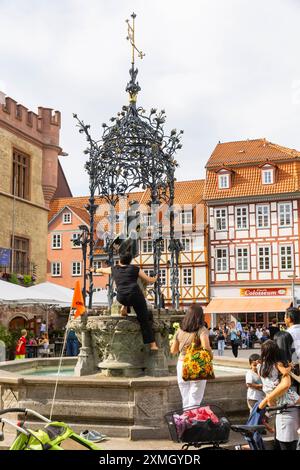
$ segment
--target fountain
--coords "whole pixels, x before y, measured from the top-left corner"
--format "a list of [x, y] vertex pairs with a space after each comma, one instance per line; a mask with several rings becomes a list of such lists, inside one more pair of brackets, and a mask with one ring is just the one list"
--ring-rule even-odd
[[[142, 224], [140, 208], [137, 201], [131, 201], [125, 213], [124, 226], [120, 233], [116, 234], [115, 229], [118, 222], [117, 207], [127, 205], [127, 197], [130, 192], [142, 189], [150, 194], [147, 203], [151, 212], [153, 227], [152, 233], [154, 274], [159, 275], [163, 237], [168, 232], [171, 267], [172, 308], [168, 310], [162, 308], [161, 284], [159, 278], [154, 286], [155, 294], [154, 306], [149, 306], [157, 343], [160, 348], [158, 353], [154, 354], [143, 344], [139, 325], [133, 312], [126, 319], [118, 316], [118, 306], [113, 304], [113, 281], [110, 276], [109, 282], [107, 314], [97, 317], [87, 313], [81, 321], [71, 321], [69, 325], [77, 331], [82, 342], [82, 346], [75, 371], [77, 376], [83, 376], [99, 369], [103, 375], [116, 377], [161, 376], [169, 376], [169, 344], [168, 339], [172, 318], [183, 315], [179, 310], [178, 265], [180, 242], [175, 236], [174, 221], [174, 190], [176, 162], [174, 156], [181, 147], [180, 141], [183, 131], [172, 130], [167, 136], [164, 129], [165, 113], [152, 108], [148, 116], [143, 108], [137, 106], [137, 96], [141, 89], [137, 80], [138, 71], [135, 67], [135, 52], [142, 58], [143, 54], [135, 45], [135, 14], [132, 14], [132, 24], [128, 22], [128, 38], [132, 47], [132, 57], [129, 82], [125, 90], [129, 93], [129, 105], [123, 107], [121, 112], [111, 119], [112, 125], [103, 124], [103, 134], [100, 140], [94, 139], [90, 133], [90, 126], [86, 124], [75, 115], [80, 133], [84, 134], [88, 143], [85, 153], [88, 157], [86, 167], [89, 177], [90, 196], [88, 208], [90, 219], [90, 231], [85, 230], [82, 243], [84, 260], [89, 245], [89, 267], [93, 268], [95, 241], [95, 215], [96, 211], [95, 196], [96, 192], [107, 204], [109, 209], [108, 222], [109, 226], [102, 238], [108, 266], [113, 266], [117, 254], [129, 249], [135, 258], [138, 254], [140, 239], [144, 236], [150, 237], [148, 229]], [[93, 272], [89, 271], [89, 313], [92, 313], [93, 281]], [[168, 227], [162, 226], [162, 206], [164, 206], [164, 218]]]
[[[85, 226], [80, 239], [82, 246], [85, 273], [87, 250], [89, 257], [89, 268], [93, 267], [95, 244], [95, 216], [96, 212], [95, 195], [99, 194], [109, 207], [109, 229], [102, 238], [108, 265], [113, 266], [117, 250], [130, 246], [135, 256], [138, 248], [138, 240], [143, 234], [138, 206], [134, 214], [133, 206], [126, 213], [124, 230], [118, 236], [115, 229], [117, 221], [116, 209], [130, 191], [142, 188], [149, 196], [148, 205], [151, 210], [154, 272], [159, 274], [161, 258], [161, 243], [167, 233], [169, 240], [172, 307], [164, 310], [159, 277], [154, 287], [155, 292], [154, 305], [149, 306], [159, 352], [153, 353], [143, 343], [139, 324], [133, 311], [127, 318], [120, 317], [118, 304], [113, 301], [113, 280], [109, 280], [108, 308], [99, 315], [93, 308], [93, 274], [89, 270], [89, 302], [87, 313], [79, 319], [71, 319], [68, 326], [74, 328], [80, 338], [82, 345], [76, 365], [73, 358], [63, 358], [63, 368], [75, 367], [75, 376], [59, 376], [53, 418], [69, 422], [75, 431], [88, 427], [101, 431], [110, 436], [125, 437], [132, 439], [163, 438], [169, 435], [164, 419], [166, 413], [181, 406], [181, 400], [175, 370], [175, 361], [169, 355], [169, 333], [172, 323], [181, 319], [183, 314], [179, 308], [179, 274], [178, 267], [181, 245], [174, 228], [174, 189], [176, 162], [173, 155], [181, 148], [180, 139], [183, 131], [172, 130], [168, 136], [164, 133], [165, 112], [152, 109], [147, 116], [144, 109], [136, 105], [139, 88], [134, 56], [136, 51], [141, 58], [144, 54], [136, 48], [134, 34], [135, 15], [132, 14], [132, 25], [128, 24], [128, 37], [132, 46], [132, 58], [129, 81], [126, 90], [129, 94], [129, 102], [116, 117], [111, 118], [112, 126], [103, 125], [103, 134], [100, 141], [92, 139], [88, 126], [75, 115], [81, 133], [85, 135], [88, 143], [86, 169], [88, 173], [90, 194], [88, 209], [90, 218], [89, 231]], [[52, 375], [29, 375], [25, 369], [51, 369], [58, 366], [58, 358], [17, 360], [10, 364], [0, 364], [0, 408], [16, 405], [31, 408], [45, 415], [49, 415], [57, 378]], [[237, 415], [245, 410], [244, 386], [244, 370], [239, 373], [221, 375], [207, 385], [206, 397], [210, 402], [223, 406], [230, 415]], [[167, 209], [163, 215], [168, 219], [168, 230], [163, 229], [159, 212], [163, 203]], [[87, 289], [84, 282], [84, 295]]]

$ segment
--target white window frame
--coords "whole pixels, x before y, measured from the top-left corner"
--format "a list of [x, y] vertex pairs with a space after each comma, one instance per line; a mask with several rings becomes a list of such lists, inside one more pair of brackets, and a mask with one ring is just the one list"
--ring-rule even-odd
[[[247, 230], [249, 227], [249, 223], [248, 206], [242, 205], [244, 206], [237, 206], [236, 205], [235, 210], [236, 230]], [[242, 223], [244, 222], [244, 218], [246, 222], [245, 226], [241, 225], [240, 227], [238, 223], [239, 221]], [[240, 210], [242, 214], [238, 215], [238, 213]], [[243, 213], [245, 210], [245, 214]]]
[[[63, 224], [71, 224], [72, 222], [72, 213], [70, 212], [65, 212], [64, 214], [63, 212], [63, 216], [62, 218]], [[67, 216], [69, 217], [66, 217]]]
[[[258, 247], [257, 256], [258, 258], [257, 263], [258, 271], [263, 272], [270, 272], [272, 269], [272, 252], [271, 245], [259, 245]], [[267, 257], [269, 260], [269, 266], [270, 267], [266, 268], [266, 261]], [[266, 248], [267, 249], [269, 250], [269, 254], [267, 256], [265, 252]], [[261, 267], [260, 260], [261, 258], [263, 261], [263, 267]], [[260, 252], [261, 248], [263, 251], [263, 253], [261, 255]]]
[[152, 213], [146, 213], [143, 218], [144, 222], [144, 223], [148, 229], [149, 228], [152, 227], [153, 223], [152, 222]]
[[180, 224], [183, 225], [191, 225], [193, 222], [193, 212], [192, 210], [188, 210], [186, 211], [181, 211], [180, 214]]
[[[80, 236], [80, 232], [73, 232], [72, 234], [71, 241], [71, 245], [72, 249], [77, 249], [82, 247], [80, 245], [76, 246], [78, 245], [74, 245], [74, 240]], [[75, 236], [76, 234], [76, 238]]]
[[[229, 230], [228, 229], [228, 214], [226, 206], [225, 208], [215, 208], [214, 212], [215, 224], [215, 231], [220, 232]], [[221, 228], [218, 228], [218, 220], [222, 221], [221, 222]], [[225, 223], [223, 226], [223, 221], [225, 221]], [[220, 215], [218, 215], [218, 212], [220, 212]], [[222, 215], [223, 211], [225, 215]]]
[[[262, 172], [262, 184], [266, 185], [275, 183], [274, 182], [274, 169], [263, 169]], [[270, 175], [270, 179], [269, 177]]]
[[[257, 228], [262, 229], [270, 228], [270, 205], [268, 204], [260, 204], [256, 206], [256, 220]], [[268, 223], [267, 225], [264, 224], [265, 220], [266, 216], [267, 217]], [[262, 213], [260, 215], [259, 212], [260, 207], [262, 209]], [[259, 224], [259, 221], [261, 217], [261, 219], [262, 225]], [[264, 209], [267, 209], [266, 213], [265, 211], [264, 213]]]
[[166, 287], [167, 285], [167, 269], [165, 268], [161, 268], [160, 271], [160, 283], [162, 287]]
[[96, 268], [97, 269], [101, 268], [102, 266], [102, 261], [100, 260], [94, 260], [93, 262], [93, 266], [95, 270], [95, 272], [92, 274], [97, 276], [101, 275], [100, 273], [96, 273]]
[[[145, 239], [141, 241], [142, 245], [142, 252], [148, 254], [153, 252], [153, 240], [151, 239]], [[147, 247], [145, 251], [144, 247], [145, 249], [145, 244], [147, 244]]]
[[[191, 268], [182, 268], [182, 285], [185, 286], [192, 286], [193, 284], [193, 269]], [[187, 282], [187, 280], [190, 280], [190, 282]]]
[[[80, 261], [73, 261], [71, 264], [71, 273], [72, 277], [77, 277], [82, 276], [82, 262]], [[80, 268], [80, 272], [77, 272], [77, 268], [79, 264]], [[74, 265], [76, 265], [75, 274], [74, 271]]]
[[57, 250], [62, 249], [62, 234], [60, 233], [52, 233], [51, 240], [51, 247], [53, 250]]
[[[280, 228], [285, 227], [291, 227], [293, 222], [293, 212], [292, 203], [290, 202], [282, 202], [278, 203], [278, 225]], [[285, 208], [283, 211], [283, 214], [284, 222], [285, 223], [281, 224], [281, 208]], [[290, 217], [290, 221], [291, 222], [287, 223], [287, 219], [288, 215]], [[289, 206], [289, 211], [286, 211], [287, 206], [288, 208]]]
[[[237, 246], [236, 249], [236, 271], [239, 272], [250, 272], [250, 263], [249, 246]], [[238, 265], [241, 260], [241, 266]], [[239, 253], [240, 250], [242, 250], [242, 253]], [[245, 255], [244, 250], [246, 250], [246, 254]], [[246, 260], [246, 264], [245, 266], [245, 262]]]
[[[215, 269], [216, 273], [228, 273], [229, 269], [229, 252], [228, 247], [222, 246], [218, 246], [220, 247], [216, 247], [215, 256]], [[219, 259], [218, 255], [218, 251], [221, 250], [223, 251], [223, 255], [225, 252], [225, 256], [222, 255]], [[224, 261], [225, 259], [225, 265], [224, 263], [223, 259]], [[219, 265], [219, 261], [220, 259], [220, 263]]]
[[[61, 277], [62, 275], [62, 263], [60, 262], [51, 262], [51, 277]], [[59, 267], [58, 271], [57, 268], [57, 267]]]
[[219, 174], [218, 177], [218, 188], [221, 189], [229, 189], [230, 185], [230, 175], [228, 174]]
[[148, 276], [151, 277], [151, 270], [153, 273], [153, 269], [149, 268], [143, 268], [144, 273]]
[[181, 242], [183, 246], [183, 250], [181, 251], [186, 252], [190, 252], [192, 251], [192, 247], [191, 238], [187, 237], [185, 237], [181, 239]]
[[[279, 247], [279, 251], [280, 271], [293, 271], [294, 269], [294, 253], [293, 244], [289, 243], [285, 243], [287, 244], [280, 244]], [[291, 267], [283, 267], [283, 259], [285, 259], [286, 266], [289, 257], [291, 262]], [[291, 253], [288, 255], [287, 253], [283, 254], [282, 253], [282, 249], [283, 247], [286, 251], [288, 247], [289, 248], [291, 249]]]

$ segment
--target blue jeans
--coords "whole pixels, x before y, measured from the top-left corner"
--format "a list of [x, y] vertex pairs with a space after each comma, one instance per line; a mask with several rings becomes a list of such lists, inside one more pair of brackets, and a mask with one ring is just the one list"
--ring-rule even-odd
[[79, 349], [78, 340], [73, 340], [73, 339], [71, 340], [67, 340], [66, 355], [67, 356], [77, 356], [79, 352]]
[[218, 343], [218, 356], [223, 356], [224, 352], [225, 344], [225, 340], [219, 340]]

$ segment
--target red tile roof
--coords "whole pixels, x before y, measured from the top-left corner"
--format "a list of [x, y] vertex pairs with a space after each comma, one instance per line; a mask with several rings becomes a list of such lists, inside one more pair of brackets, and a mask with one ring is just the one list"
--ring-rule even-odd
[[[299, 181], [300, 183], [300, 154], [298, 151], [281, 146], [270, 142], [265, 139], [251, 140], [221, 143], [216, 146], [206, 166], [207, 170], [206, 180], [204, 192], [204, 200], [208, 201], [212, 200], [252, 196], [269, 195], [291, 193], [300, 191]], [[267, 162], [275, 164], [276, 174], [275, 183], [266, 185], [262, 184], [262, 165]], [[219, 189], [217, 171], [224, 167], [232, 169], [231, 178], [231, 186], [227, 189]]]
[[265, 139], [255, 139], [253, 140], [247, 140], [219, 143], [218, 143], [208, 161], [206, 166], [208, 169], [213, 168], [219, 168], [223, 166], [243, 165], [251, 163], [262, 163], [268, 161], [276, 162], [300, 158], [300, 152], [296, 150], [287, 148], [270, 142]]
[[232, 186], [227, 189], [218, 189], [218, 175], [213, 171], [208, 171], [204, 195], [204, 200], [224, 199], [229, 198], [278, 194], [291, 193], [299, 191], [300, 162], [292, 162], [290, 163], [281, 163], [277, 165], [276, 178], [276, 183], [266, 185], [262, 184], [261, 168], [257, 166], [239, 167], [234, 169], [234, 173], [232, 175]]
[[89, 224], [89, 215], [86, 209], [69, 205], [68, 207], [78, 215], [82, 220], [88, 224]]
[[[183, 181], [175, 182], [175, 204], [183, 205], [184, 204], [194, 205], [198, 203], [202, 202], [205, 180], [192, 180], [188, 181]], [[89, 218], [87, 210], [85, 208], [89, 202], [89, 196], [81, 196], [83, 197], [63, 198], [55, 199], [50, 203], [49, 221], [51, 221], [56, 214], [62, 210], [66, 205], [77, 213], [83, 220], [88, 222]], [[144, 191], [134, 192], [128, 194], [128, 201], [136, 200], [141, 204], [146, 205], [149, 200], [149, 190]], [[106, 204], [106, 201], [102, 198], [96, 196], [96, 204], [99, 205]], [[105, 215], [96, 215], [95, 219], [96, 223], [103, 219]], [[117, 212], [119, 207], [117, 206]]]

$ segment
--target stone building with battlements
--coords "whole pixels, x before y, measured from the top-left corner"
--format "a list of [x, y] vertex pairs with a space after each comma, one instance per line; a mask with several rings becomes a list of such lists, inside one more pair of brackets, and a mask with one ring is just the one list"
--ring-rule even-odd
[[49, 205], [54, 195], [72, 196], [57, 157], [63, 153], [59, 143], [61, 120], [61, 113], [48, 108], [39, 107], [37, 114], [29, 110], [9, 97], [5, 97], [0, 104], [0, 255], [0, 276], [3, 277], [3, 273], [13, 273], [17, 276], [28, 275], [35, 275], [38, 283], [46, 280], [47, 265], [47, 241]]

